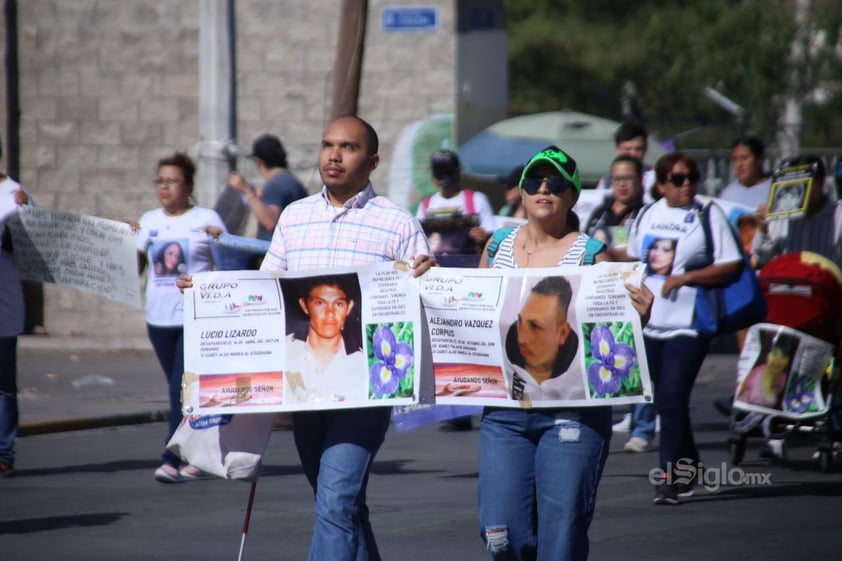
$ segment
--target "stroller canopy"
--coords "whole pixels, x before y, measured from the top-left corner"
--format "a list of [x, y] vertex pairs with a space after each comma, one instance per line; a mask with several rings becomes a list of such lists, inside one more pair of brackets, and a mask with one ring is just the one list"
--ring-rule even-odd
[[834, 342], [835, 327], [842, 307], [842, 273], [834, 263], [821, 255], [810, 252], [796, 252], [782, 255], [772, 260], [760, 270], [759, 279], [768, 307], [766, 321], [793, 328], [828, 341]]

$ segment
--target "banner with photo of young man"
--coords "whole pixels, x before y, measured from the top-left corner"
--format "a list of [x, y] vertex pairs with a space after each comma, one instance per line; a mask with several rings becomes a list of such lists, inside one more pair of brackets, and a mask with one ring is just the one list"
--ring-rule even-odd
[[401, 264], [386, 263], [354, 269], [309, 271], [305, 274], [238, 271], [195, 274], [192, 289], [185, 292], [185, 372], [183, 404], [186, 415], [332, 409], [375, 406], [427, 404], [518, 407], [607, 405], [651, 401], [652, 394], [639, 317], [629, 302], [624, 283], [639, 284], [641, 263], [605, 263], [594, 266], [519, 270], [434, 268], [415, 280]]
[[518, 407], [595, 406], [652, 401], [652, 393], [639, 316], [631, 304], [623, 284], [640, 285], [641, 263], [603, 263], [592, 267], [563, 267], [543, 269], [433, 269], [418, 279], [429, 330], [437, 404]]
[[309, 271], [305, 274], [244, 271], [203, 273], [193, 276], [193, 288], [185, 292], [185, 368], [183, 403], [186, 414], [237, 413], [332, 409], [413, 404], [423, 400], [421, 382], [423, 328], [416, 284], [405, 264], [385, 263], [366, 267]]

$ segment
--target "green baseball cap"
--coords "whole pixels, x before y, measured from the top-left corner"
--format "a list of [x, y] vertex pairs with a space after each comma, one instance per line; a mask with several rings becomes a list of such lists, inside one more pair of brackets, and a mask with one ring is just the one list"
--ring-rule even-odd
[[528, 176], [530, 170], [540, 164], [545, 163], [552, 165], [564, 178], [571, 182], [576, 189], [577, 193], [580, 193], [582, 188], [578, 167], [575, 160], [561, 149], [556, 146], [552, 145], [534, 155], [526, 165], [521, 176], [520, 183], [522, 183], [524, 178]]

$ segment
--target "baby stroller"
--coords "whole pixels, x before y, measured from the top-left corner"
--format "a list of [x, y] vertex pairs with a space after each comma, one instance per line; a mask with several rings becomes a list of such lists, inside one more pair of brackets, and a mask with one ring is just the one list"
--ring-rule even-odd
[[749, 329], [738, 363], [738, 378], [731, 416], [730, 457], [732, 465], [739, 465], [743, 460], [749, 435], [761, 431], [765, 438], [780, 440], [780, 457], [786, 461], [787, 441], [798, 435], [808, 435], [816, 438], [821, 472], [828, 473], [833, 467], [833, 443], [842, 439], [839, 424], [839, 395], [839, 378], [834, 367], [834, 357], [838, 334], [837, 325], [842, 304], [842, 273], [831, 261], [817, 254], [806, 252], [785, 254], [771, 261], [760, 272], [759, 279], [768, 307], [766, 321]]

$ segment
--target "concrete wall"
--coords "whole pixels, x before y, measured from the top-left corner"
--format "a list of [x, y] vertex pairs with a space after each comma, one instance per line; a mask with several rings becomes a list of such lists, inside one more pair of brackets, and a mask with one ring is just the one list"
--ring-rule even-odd
[[[21, 128], [21, 182], [31, 190], [39, 206], [116, 219], [136, 219], [142, 212], [157, 206], [152, 183], [157, 159], [177, 149], [195, 153], [198, 133], [198, 1], [160, 0], [19, 0]], [[313, 191], [320, 187], [314, 168], [320, 136], [328, 118], [339, 11], [339, 0], [237, 0], [237, 34], [238, 123], [240, 143], [247, 154], [252, 138], [266, 131], [279, 135], [290, 153], [290, 166]], [[404, 127], [431, 114], [455, 112], [456, 31], [453, 0], [400, 1], [370, 0], [359, 115], [373, 123], [381, 138], [382, 167], [372, 176], [376, 187], [385, 194], [393, 143]], [[79, 334], [141, 335], [145, 330], [142, 313], [75, 290], [45, 285], [45, 328], [52, 334]], [[381, 10], [387, 5], [413, 5], [438, 6], [441, 26], [436, 32], [388, 33], [381, 29]], [[2, 98], [1, 124], [5, 132], [5, 102]], [[214, 201], [200, 200], [199, 205], [213, 206]]]

